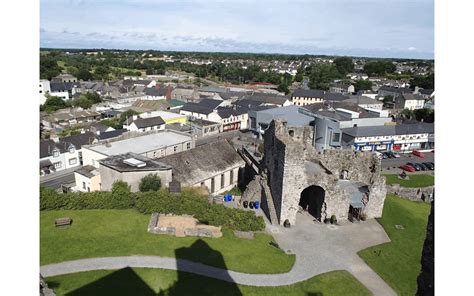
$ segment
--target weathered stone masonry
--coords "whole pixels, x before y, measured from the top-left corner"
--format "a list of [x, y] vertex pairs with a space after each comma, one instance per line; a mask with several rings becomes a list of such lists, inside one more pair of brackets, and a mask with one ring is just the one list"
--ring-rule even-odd
[[265, 150], [262, 166], [262, 173], [250, 182], [244, 194], [243, 199], [253, 200], [257, 197], [261, 197], [262, 208], [272, 223], [283, 224], [286, 219], [292, 224], [296, 224], [296, 214], [298, 210], [302, 191], [312, 185], [321, 187], [324, 191], [324, 202], [321, 208], [321, 220], [335, 215], [338, 220], [347, 219], [351, 202], [351, 197], [347, 188], [362, 188], [363, 213], [369, 218], [381, 217], [386, 192], [385, 185], [385, 178], [380, 175], [380, 161], [372, 153], [343, 150], [325, 150], [320, 153], [312, 146], [314, 131], [313, 127], [297, 127], [287, 126], [285, 121], [275, 120], [265, 132], [264, 142]]

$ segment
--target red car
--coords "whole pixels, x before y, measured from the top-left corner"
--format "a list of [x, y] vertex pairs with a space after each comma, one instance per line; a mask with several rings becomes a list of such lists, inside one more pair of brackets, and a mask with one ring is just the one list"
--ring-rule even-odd
[[421, 158], [424, 158], [425, 156], [424, 154], [416, 150], [414, 150], [413, 149], [412, 154]]
[[408, 165], [403, 165], [399, 167], [400, 169], [410, 172], [414, 172], [417, 170], [413, 167]]

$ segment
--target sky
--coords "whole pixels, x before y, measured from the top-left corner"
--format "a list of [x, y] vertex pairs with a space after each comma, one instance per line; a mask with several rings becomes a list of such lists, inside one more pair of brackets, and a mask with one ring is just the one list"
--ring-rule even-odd
[[434, 59], [434, 0], [272, 0], [206, 0], [114, 0], [40, 0], [40, 46], [48, 48], [96, 48], [189, 51], [242, 52], [337, 55], [401, 58], [411, 58]]

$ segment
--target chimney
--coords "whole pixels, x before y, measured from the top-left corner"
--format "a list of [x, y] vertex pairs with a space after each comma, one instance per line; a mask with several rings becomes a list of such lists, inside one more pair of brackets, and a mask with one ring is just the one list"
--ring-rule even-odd
[[138, 118], [138, 116], [137, 115], [133, 115], [132, 118], [132, 120], [137, 120]]

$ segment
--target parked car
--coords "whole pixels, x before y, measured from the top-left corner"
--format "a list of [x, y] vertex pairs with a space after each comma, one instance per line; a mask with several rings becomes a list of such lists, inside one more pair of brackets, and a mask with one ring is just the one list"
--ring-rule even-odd
[[415, 150], [414, 151], [413, 149], [412, 154], [421, 158], [424, 158], [425, 156], [424, 154], [419, 151]]
[[428, 162], [432, 165], [433, 169], [434, 171], [434, 162]]
[[396, 158], [400, 158], [400, 154], [395, 152], [393, 152], [394, 157]]
[[409, 165], [401, 165], [399, 168], [405, 171], [411, 172], [415, 172], [416, 170], [415, 168]]
[[382, 158], [385, 159], [389, 158], [388, 154], [385, 152], [382, 153]]
[[407, 165], [412, 167], [415, 168], [416, 171], [420, 171], [421, 169], [421, 168], [418, 164], [409, 162], [408, 161]]
[[374, 152], [379, 159], [383, 159], [383, 154], [382, 153], [378, 151], [374, 151]]
[[422, 163], [415, 163], [422, 168], [420, 169], [424, 171], [429, 170], [429, 168]]
[[423, 162], [424, 165], [430, 170], [434, 170], [434, 166], [429, 162]]

